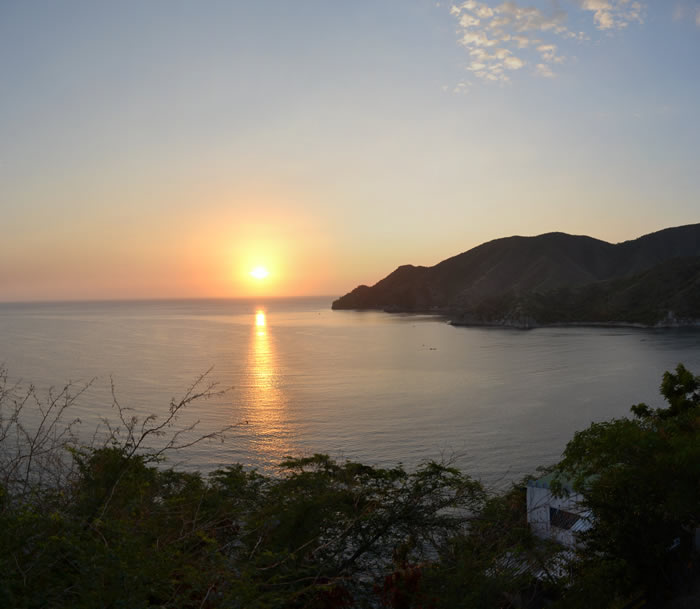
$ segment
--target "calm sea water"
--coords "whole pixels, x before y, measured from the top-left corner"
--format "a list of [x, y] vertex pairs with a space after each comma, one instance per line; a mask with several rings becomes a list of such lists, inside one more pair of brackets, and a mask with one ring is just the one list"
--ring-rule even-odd
[[114, 418], [109, 386], [112, 377], [120, 403], [133, 408], [137, 414], [166, 414], [170, 398], [180, 396], [195, 377], [211, 368], [208, 378], [231, 390], [222, 396], [194, 404], [181, 422], [199, 419], [202, 433], [231, 424], [237, 425], [225, 443], [201, 444], [178, 455], [184, 466], [207, 471], [234, 461], [269, 471], [287, 455], [305, 455], [320, 452], [375, 464], [414, 466], [423, 460], [454, 456], [459, 467], [491, 484], [513, 479], [557, 460], [571, 435], [593, 422], [627, 414], [631, 405], [640, 401], [661, 405], [658, 389], [662, 373], [682, 361], [695, 372], [700, 371], [700, 332], [689, 330], [551, 328], [528, 331], [452, 327], [438, 317], [330, 311], [330, 298], [309, 300], [243, 301], [172, 301], [29, 304], [0, 304], [0, 359], [12, 379], [34, 384], [42, 391], [73, 381], [79, 384], [96, 379], [74, 408], [87, 438], [103, 417]]

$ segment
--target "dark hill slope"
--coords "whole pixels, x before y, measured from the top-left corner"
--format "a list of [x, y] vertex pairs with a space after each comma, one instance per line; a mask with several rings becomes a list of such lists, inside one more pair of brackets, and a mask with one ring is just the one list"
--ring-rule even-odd
[[618, 252], [620, 266], [615, 270], [614, 276], [624, 276], [642, 272], [667, 260], [700, 255], [700, 224], [693, 224], [679, 227], [666, 229], [643, 236], [637, 239], [621, 243], [615, 246]]
[[598, 323], [628, 322], [649, 325], [682, 325], [700, 320], [700, 257], [678, 258], [662, 263], [637, 275], [592, 284], [572, 289], [565, 288], [542, 295], [535, 294], [529, 307], [532, 315], [542, 323], [554, 323], [584, 321]]
[[430, 267], [402, 266], [372, 287], [360, 286], [333, 303], [333, 309], [356, 309], [377, 308], [390, 310], [417, 311], [437, 310], [460, 314], [472, 312], [498, 300], [511, 304], [535, 293], [546, 293], [561, 287], [572, 288], [607, 280], [635, 275], [673, 258], [700, 256], [700, 224], [667, 229], [616, 245], [584, 236], [574, 236], [562, 233], [550, 233], [534, 237], [515, 236], [491, 241]]
[[649, 270], [632, 276], [597, 282], [575, 287], [562, 287], [544, 292], [530, 292], [520, 297], [499, 297], [484, 300], [471, 310], [465, 310], [454, 315], [452, 322], [457, 325], [504, 325], [522, 327], [530, 327], [539, 325], [580, 323], [591, 324], [637, 324], [649, 326], [677, 326], [700, 325], [700, 257], [675, 258], [662, 263]]

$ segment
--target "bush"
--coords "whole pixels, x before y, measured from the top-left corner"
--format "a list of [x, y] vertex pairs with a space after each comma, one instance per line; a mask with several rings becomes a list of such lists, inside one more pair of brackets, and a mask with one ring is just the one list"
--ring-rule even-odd
[[486, 493], [482, 485], [446, 463], [428, 462], [410, 473], [401, 467], [379, 468], [353, 462], [338, 463], [324, 454], [282, 462], [279, 475], [271, 478], [233, 464], [206, 477], [165, 467], [164, 455], [197, 441], [221, 437], [221, 433], [192, 437], [196, 424], [177, 427], [178, 417], [186, 406], [217, 392], [200, 377], [161, 421], [152, 416], [140, 421], [114, 400], [118, 424], [108, 424], [102, 441], [82, 446], [69, 410], [86, 389], [69, 386], [42, 399], [32, 387], [23, 391], [0, 373], [0, 606], [17, 608], [170, 607], [312, 608], [381, 607], [396, 609], [476, 607], [544, 607], [546, 601], [562, 607], [619, 607], [639, 595], [654, 600], [680, 594], [679, 583], [688, 583], [689, 544], [674, 544], [700, 524], [700, 380], [681, 366], [665, 376], [661, 387], [669, 408], [633, 407], [634, 418], [598, 423], [575, 435], [554, 471], [573, 480], [596, 520], [570, 564], [570, 578], [551, 568], [562, 549], [531, 536], [526, 519], [525, 483], [516, 484], [501, 494]]

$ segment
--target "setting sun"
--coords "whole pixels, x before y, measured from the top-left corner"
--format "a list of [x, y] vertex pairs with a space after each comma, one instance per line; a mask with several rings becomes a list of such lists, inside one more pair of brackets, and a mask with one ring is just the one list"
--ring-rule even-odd
[[268, 270], [263, 267], [259, 266], [254, 268], [254, 269], [250, 271], [250, 275], [254, 278], [260, 280], [265, 279], [269, 274]]

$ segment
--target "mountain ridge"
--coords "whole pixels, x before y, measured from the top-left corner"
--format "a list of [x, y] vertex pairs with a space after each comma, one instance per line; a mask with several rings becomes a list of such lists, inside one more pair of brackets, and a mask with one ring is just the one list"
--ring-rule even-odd
[[[479, 319], [480, 324], [494, 322], [488, 315], [488, 309], [497, 300], [500, 304], [493, 310], [508, 311], [517, 318], [517, 308], [529, 315], [532, 311], [523, 309], [526, 303], [532, 303], [535, 295], [541, 296], [562, 288], [577, 289], [587, 285], [610, 283], [605, 289], [618, 289], [613, 280], [636, 276], [673, 259], [700, 257], [700, 223], [663, 229], [635, 239], [613, 244], [587, 236], [552, 232], [532, 237], [514, 236], [495, 239], [444, 260], [431, 267], [403, 265], [372, 286], [360, 286], [332, 303], [332, 309], [380, 309], [390, 311], [446, 313], [461, 323], [470, 318]], [[536, 313], [543, 318], [550, 318], [540, 305]], [[669, 290], [677, 289], [681, 286], [666, 285]], [[540, 321], [533, 316], [532, 322], [537, 325]]]

